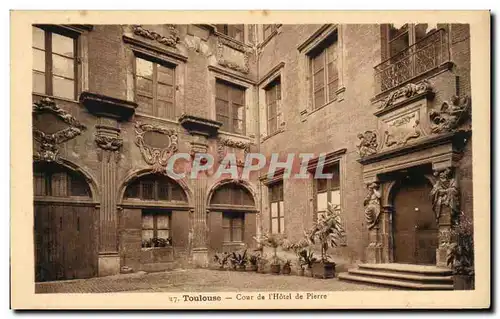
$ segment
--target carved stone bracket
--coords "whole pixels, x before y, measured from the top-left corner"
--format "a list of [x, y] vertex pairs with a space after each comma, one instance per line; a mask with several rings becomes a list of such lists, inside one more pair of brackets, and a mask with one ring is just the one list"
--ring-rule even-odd
[[162, 35], [154, 31], [145, 29], [140, 25], [134, 25], [133, 30], [134, 34], [141, 36], [148, 39], [153, 40], [161, 44], [175, 48], [176, 48], [177, 44], [179, 43], [180, 39], [178, 35], [179, 33], [174, 24], [166, 24], [169, 33], [166, 35]]
[[455, 177], [455, 172], [453, 167], [449, 167], [439, 171], [434, 171], [434, 175], [436, 179], [430, 194], [436, 219], [439, 225], [440, 218], [443, 212], [443, 208], [449, 208], [450, 216], [452, 220], [458, 216], [460, 212], [460, 207], [459, 188], [458, 183]]
[[[225, 157], [227, 152], [227, 148], [233, 148], [240, 149], [244, 151], [244, 159], [250, 151], [250, 145], [252, 145], [248, 142], [236, 141], [229, 139], [221, 137], [219, 137], [217, 142], [217, 146], [218, 162], [221, 163], [224, 158]], [[237, 159], [237, 166], [239, 167], [243, 167], [244, 165], [244, 160], [242, 161], [241, 159]]]
[[[220, 65], [245, 74], [249, 73], [249, 59], [250, 51], [246, 49], [243, 45], [237, 44], [229, 40], [219, 36], [217, 44], [217, 53], [216, 55], [217, 59], [217, 63]], [[238, 53], [243, 55], [243, 60], [241, 64], [231, 59], [228, 58], [225, 52], [225, 46], [238, 51]]]
[[384, 100], [382, 102], [379, 107], [379, 110], [384, 110], [390, 108], [395, 105], [399, 104], [416, 96], [428, 94], [432, 92], [432, 88], [430, 84], [427, 80], [425, 80], [418, 83], [410, 83], [399, 89], [393, 92]]
[[33, 129], [33, 138], [40, 143], [40, 148], [35, 154], [35, 158], [39, 160], [50, 161], [57, 161], [59, 153], [58, 150], [58, 145], [72, 139], [81, 134], [86, 127], [70, 114], [57, 106], [53, 99], [45, 98], [34, 103], [32, 113], [35, 116], [46, 113], [56, 116], [58, 120], [64, 123], [65, 128], [62, 128], [54, 132], [43, 131], [43, 129], [37, 128], [34, 124]]
[[96, 125], [95, 141], [98, 147], [98, 157], [100, 161], [104, 160], [109, 161], [113, 155], [117, 163], [121, 157], [119, 151], [123, 144], [123, 139], [119, 137], [120, 129], [112, 127], [100, 125]]
[[365, 218], [367, 225], [368, 229], [370, 230], [377, 226], [380, 215], [381, 209], [381, 204], [380, 202], [381, 198], [381, 194], [379, 188], [379, 184], [376, 182], [367, 184], [367, 189], [368, 191], [364, 201], [365, 211]]
[[376, 132], [370, 131], [366, 131], [363, 133], [358, 134], [359, 143], [356, 146], [358, 150], [360, 157], [363, 157], [377, 153], [378, 145], [377, 136]]
[[162, 127], [152, 124], [148, 124], [137, 122], [135, 125], [136, 138], [135, 142], [139, 149], [146, 163], [153, 166], [153, 172], [166, 172], [165, 170], [169, 159], [178, 149], [178, 135], [175, 130]]
[[470, 119], [471, 113], [471, 102], [470, 97], [466, 96], [461, 98], [454, 96], [449, 101], [445, 101], [438, 110], [430, 110], [428, 114], [431, 124], [431, 132], [436, 133], [451, 132], [456, 130], [465, 122]]

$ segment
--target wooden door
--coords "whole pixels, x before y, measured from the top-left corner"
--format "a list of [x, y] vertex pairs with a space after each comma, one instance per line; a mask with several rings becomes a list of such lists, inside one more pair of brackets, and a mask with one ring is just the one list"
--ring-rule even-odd
[[91, 206], [76, 206], [71, 204], [35, 203], [35, 266], [35, 281], [49, 281], [56, 280], [89, 278], [97, 275], [97, 260], [98, 256], [97, 237], [97, 213], [95, 208]]
[[431, 185], [424, 177], [412, 176], [408, 176], [402, 183], [394, 199], [394, 225], [393, 229], [394, 233], [394, 260], [398, 263], [423, 264], [436, 264], [436, 249], [438, 244], [437, 225], [432, 209], [432, 205], [430, 197]]

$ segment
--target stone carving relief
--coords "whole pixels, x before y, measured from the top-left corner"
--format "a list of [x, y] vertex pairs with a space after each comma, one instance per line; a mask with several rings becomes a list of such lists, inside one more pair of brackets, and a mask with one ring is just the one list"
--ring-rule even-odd
[[233, 148], [240, 149], [244, 151], [244, 158], [243, 160], [239, 159], [237, 159], [237, 164], [240, 168], [244, 166], [244, 160], [249, 152], [250, 150], [250, 143], [246, 142], [238, 141], [231, 140], [226, 138], [221, 137], [218, 139], [217, 146], [218, 162], [221, 163], [224, 158], [225, 157], [227, 152], [227, 148]]
[[463, 123], [470, 118], [471, 104], [470, 98], [467, 96], [460, 98], [457, 96], [453, 96], [450, 101], [445, 101], [438, 110], [429, 110], [429, 117], [431, 124], [431, 133], [437, 133], [450, 132], [455, 130]]
[[432, 87], [428, 81], [424, 80], [424, 81], [414, 84], [415, 83], [410, 83], [399, 89], [393, 92], [383, 101], [379, 107], [379, 109], [384, 109], [389, 107], [397, 103], [410, 98], [414, 96], [432, 91]]
[[454, 172], [451, 168], [447, 168], [441, 171], [435, 171], [434, 174], [437, 178], [434, 184], [430, 194], [436, 219], [438, 223], [441, 216], [443, 208], [449, 208], [452, 218], [458, 216], [460, 209], [459, 188], [457, 180], [455, 179]]
[[381, 194], [379, 188], [379, 183], [374, 182], [367, 185], [368, 192], [366, 196], [364, 201], [365, 211], [365, 219], [367, 223], [367, 226], [369, 230], [373, 229], [378, 223], [379, 218], [381, 210], [380, 202]]
[[70, 114], [57, 106], [53, 100], [49, 98], [45, 98], [33, 104], [32, 114], [35, 116], [42, 114], [52, 114], [61, 122], [59, 126], [57, 123], [49, 123], [57, 127], [56, 132], [51, 132], [50, 127], [45, 131], [35, 125], [33, 127], [33, 138], [40, 143], [39, 150], [35, 154], [35, 159], [46, 161], [57, 161], [59, 153], [58, 149], [58, 145], [72, 139], [81, 134], [86, 127]]
[[358, 136], [359, 141], [357, 145], [356, 146], [358, 150], [360, 157], [363, 157], [377, 153], [378, 145], [377, 135], [375, 132], [371, 131], [366, 131], [363, 133], [359, 133]]
[[141, 25], [134, 25], [133, 30], [134, 34], [141, 36], [148, 39], [153, 40], [161, 44], [175, 48], [176, 48], [177, 44], [179, 43], [180, 39], [178, 35], [178, 31], [175, 26], [176, 25], [170, 24], [166, 24], [168, 25], [164, 25], [168, 31], [168, 34], [162, 35], [154, 31], [143, 28]]
[[98, 147], [98, 157], [101, 162], [105, 158], [109, 163], [109, 161], [113, 155], [118, 163], [120, 157], [119, 151], [123, 144], [123, 139], [119, 137], [120, 130], [116, 128], [100, 125], [96, 125], [95, 141]]
[[235, 43], [232, 41], [219, 36], [217, 44], [217, 63], [222, 66], [226, 67], [245, 74], [249, 72], [249, 56], [250, 52], [241, 44]]
[[[135, 142], [139, 149], [146, 163], [153, 166], [153, 172], [165, 172], [166, 166], [170, 157], [178, 151], [178, 135], [175, 130], [162, 127], [152, 124], [148, 124], [137, 122], [135, 125], [136, 138]], [[161, 135], [161, 139], [153, 137], [153, 135]], [[151, 134], [151, 138], [147, 137]]]
[[387, 148], [395, 145], [400, 146], [406, 145], [409, 140], [418, 138], [423, 134], [420, 127], [419, 112], [415, 111], [411, 113], [386, 122], [387, 128], [384, 132], [384, 144]]

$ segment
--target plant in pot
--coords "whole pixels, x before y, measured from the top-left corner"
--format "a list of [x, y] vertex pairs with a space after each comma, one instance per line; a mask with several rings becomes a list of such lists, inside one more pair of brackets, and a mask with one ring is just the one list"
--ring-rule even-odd
[[226, 265], [227, 265], [230, 257], [230, 255], [226, 252], [222, 253], [216, 253], [213, 258], [217, 265], [219, 270], [224, 270]]
[[238, 252], [232, 252], [230, 259], [230, 260], [234, 270], [235, 269], [239, 271], [245, 271], [248, 260], [247, 254], [247, 250], [246, 249], [242, 252], [244, 253]]
[[326, 212], [318, 216], [318, 220], [307, 234], [307, 239], [313, 244], [319, 243], [321, 250], [321, 260], [313, 262], [313, 270], [314, 276], [318, 276], [322, 278], [331, 278], [335, 277], [335, 264], [327, 254], [329, 248], [338, 246], [339, 242], [345, 233], [342, 223], [339, 206], [328, 203], [328, 207]]
[[252, 271], [256, 271], [258, 270], [258, 266], [261, 256], [260, 258], [260, 254], [256, 253], [255, 254], [251, 254], [248, 259], [248, 261], [250, 265], [249, 270]]
[[289, 275], [291, 272], [291, 261], [287, 259], [284, 263], [282, 269], [282, 274], [287, 275]]
[[305, 238], [304, 238], [296, 242], [284, 244], [283, 246], [284, 249], [293, 251], [297, 256], [297, 260], [298, 276], [304, 276], [305, 272], [307, 272], [307, 276], [312, 276], [312, 265], [315, 260], [313, 252], [309, 249], [310, 245], [309, 241]]
[[277, 249], [283, 242], [284, 238], [282, 235], [278, 234], [264, 234], [261, 239], [261, 243], [265, 246], [272, 248], [273, 248], [273, 257], [271, 258], [271, 262], [270, 266], [271, 270], [271, 273], [278, 274], [280, 273], [281, 263], [281, 261], [277, 255]]
[[447, 253], [447, 265], [452, 268], [454, 275], [454, 288], [457, 290], [474, 290], [474, 254], [473, 231], [473, 223], [472, 219], [461, 212], [458, 223], [451, 229], [450, 236], [454, 241], [449, 245]]

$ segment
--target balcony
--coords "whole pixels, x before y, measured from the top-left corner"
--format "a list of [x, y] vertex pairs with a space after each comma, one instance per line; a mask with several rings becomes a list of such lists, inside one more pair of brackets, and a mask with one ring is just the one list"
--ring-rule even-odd
[[375, 71], [375, 78], [377, 90], [376, 94], [377, 96], [385, 92], [395, 88], [411, 80], [438, 68], [449, 61], [450, 57], [448, 45], [444, 29], [438, 29], [427, 36], [401, 52], [378, 65], [374, 67]]

